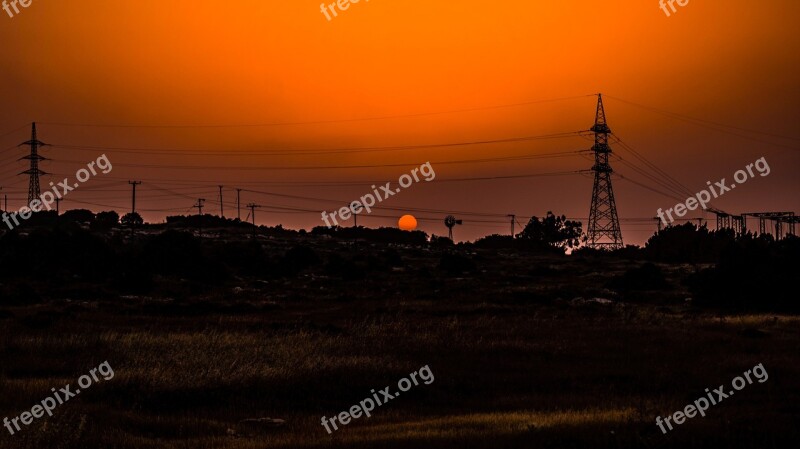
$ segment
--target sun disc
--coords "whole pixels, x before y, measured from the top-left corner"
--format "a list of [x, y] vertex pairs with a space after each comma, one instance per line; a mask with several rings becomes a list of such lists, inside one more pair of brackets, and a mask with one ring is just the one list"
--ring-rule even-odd
[[416, 229], [418, 224], [417, 220], [414, 216], [410, 215], [404, 215], [399, 219], [398, 223], [398, 227], [403, 230], [408, 231], [412, 231]]

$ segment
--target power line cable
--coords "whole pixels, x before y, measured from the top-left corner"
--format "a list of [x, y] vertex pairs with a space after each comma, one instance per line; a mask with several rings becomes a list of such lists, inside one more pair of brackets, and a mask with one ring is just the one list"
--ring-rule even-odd
[[711, 125], [712, 122], [680, 115], [680, 114], [671, 113], [640, 105], [613, 97], [608, 97], [636, 106], [642, 107], [649, 110], [666, 116], [678, 120], [693, 124], [704, 128], [731, 135], [756, 142], [776, 147], [779, 147], [795, 151], [800, 151], [799, 147], [781, 144], [757, 138], [744, 134], [731, 131], [725, 128], [736, 129], [758, 134], [765, 134], [784, 139], [798, 140], [796, 138], [765, 133], [729, 125], [717, 124]]
[[[249, 171], [302, 170], [327, 170], [406, 167], [424, 164], [417, 161], [400, 163], [382, 164], [343, 165], [297, 166], [229, 166], [225, 167], [204, 165], [194, 165], [190, 166], [184, 165], [146, 164], [116, 162], [115, 166], [139, 168], [181, 170], [208, 170], [212, 169], [221, 170]], [[472, 164], [515, 161], [567, 157], [576, 155], [586, 150], [572, 151], [501, 157], [476, 159], [456, 160], [430, 161], [431, 165], [436, 165]], [[56, 159], [61, 162], [83, 163], [83, 161], [64, 159]]]
[[504, 143], [512, 143], [575, 137], [581, 137], [586, 131], [569, 132], [497, 139], [492, 139], [458, 142], [409, 145], [402, 145], [367, 147], [348, 147], [327, 149], [321, 148], [288, 150], [290, 149], [278, 149], [257, 151], [237, 150], [213, 150], [195, 149], [119, 147], [55, 144], [49, 145], [56, 148], [81, 151], [109, 151], [123, 153], [163, 155], [210, 156], [292, 156], [359, 153], [402, 151], [433, 148], [446, 148]]
[[115, 124], [86, 124], [55, 122], [39, 122], [43, 125], [71, 127], [123, 128], [221, 128], [244, 128], [263, 127], [305, 125], [326, 124], [384, 120], [402, 118], [411, 118], [438, 115], [517, 107], [545, 103], [570, 100], [595, 96], [591, 95], [574, 96], [498, 105], [484, 106], [440, 111], [393, 115], [346, 119], [317, 120], [313, 121], [279, 122], [247, 124], [214, 124], [192, 125]]
[[704, 123], [720, 127], [734, 129], [750, 133], [780, 138], [783, 139], [800, 141], [800, 138], [782, 135], [755, 130], [732, 125], [729, 125], [709, 120], [692, 117], [686, 115], [668, 111], [661, 109], [636, 103], [616, 97], [605, 95], [606, 98], [610, 98], [631, 105], [653, 112], [673, 118], [680, 118], [697, 122]]

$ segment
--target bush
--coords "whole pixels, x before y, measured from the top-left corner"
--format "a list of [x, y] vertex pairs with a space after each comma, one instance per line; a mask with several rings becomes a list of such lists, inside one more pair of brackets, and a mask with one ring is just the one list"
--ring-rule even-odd
[[608, 284], [609, 288], [622, 292], [663, 290], [672, 288], [666, 280], [662, 271], [659, 267], [651, 263], [646, 263], [641, 266], [627, 270], [625, 274], [611, 280]]
[[644, 253], [646, 258], [650, 260], [672, 263], [708, 263], [717, 261], [725, 248], [727, 248], [736, 243], [737, 239], [735, 232], [729, 229], [725, 229], [718, 231], [710, 231], [704, 226], [699, 228], [690, 222], [679, 226], [670, 226], [652, 236], [645, 245]]
[[468, 272], [473, 272], [477, 271], [477, 265], [473, 260], [462, 255], [449, 253], [446, 253], [440, 258], [439, 269], [444, 271], [451, 275], [459, 275]]
[[169, 230], [146, 240], [142, 252], [139, 256], [140, 268], [152, 273], [166, 275], [174, 275], [194, 280], [209, 282], [225, 278], [227, 274], [219, 260], [207, 257], [202, 247], [200, 239], [187, 232]]
[[69, 210], [65, 212], [59, 217], [60, 221], [67, 222], [74, 222], [84, 224], [89, 224], [95, 220], [95, 214], [88, 210], [84, 209], [75, 209], [73, 210]]
[[696, 304], [735, 311], [776, 312], [800, 313], [800, 301], [795, 292], [798, 269], [800, 269], [800, 238], [791, 236], [783, 240], [776, 242], [763, 238], [744, 239], [740, 244], [729, 248], [724, 252], [720, 261], [715, 267], [703, 270], [691, 277], [687, 282], [696, 298]]
[[321, 260], [317, 254], [313, 249], [300, 245], [302, 246], [296, 246], [286, 252], [279, 265], [284, 274], [290, 276], [295, 276], [301, 272], [313, 266], [321, 264]]
[[347, 260], [338, 254], [334, 253], [330, 257], [326, 265], [326, 273], [332, 276], [341, 277], [343, 280], [350, 281], [364, 280], [367, 276], [367, 269], [351, 260]]
[[102, 231], [106, 231], [111, 229], [119, 224], [120, 219], [119, 214], [113, 211], [107, 211], [98, 213], [91, 227], [92, 230]]

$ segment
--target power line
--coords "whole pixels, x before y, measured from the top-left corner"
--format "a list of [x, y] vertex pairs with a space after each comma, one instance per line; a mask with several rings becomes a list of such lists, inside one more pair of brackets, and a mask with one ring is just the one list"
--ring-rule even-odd
[[393, 115], [346, 119], [336, 119], [309, 121], [260, 123], [252, 124], [213, 124], [191, 125], [113, 124], [84, 124], [49, 122], [39, 122], [43, 124], [53, 126], [76, 127], [119, 128], [175, 128], [179, 129], [192, 128], [245, 128], [304, 125], [326, 124], [384, 120], [402, 118], [411, 118], [438, 115], [517, 107], [545, 103], [570, 100], [594, 96], [590, 95], [585, 95], [539, 100], [518, 103], [484, 106], [440, 111]]
[[646, 189], [681, 202], [685, 200], [685, 198], [681, 198], [673, 194], [667, 193], [634, 180], [627, 177], [619, 173], [617, 173], [620, 178], [624, 180]]
[[626, 160], [619, 157], [619, 161], [633, 170], [637, 173], [644, 177], [648, 179], [652, 182], [666, 189], [671, 192], [670, 196], [671, 195], [677, 198], [676, 194], [680, 196], [682, 195], [686, 195], [682, 190], [678, 190], [649, 174], [640, 168]]
[[11, 135], [24, 129], [27, 128], [28, 124], [24, 124], [24, 125], [7, 132], [0, 135], [0, 138], [4, 138], [5, 137]]
[[607, 98], [611, 98], [621, 102], [641, 108], [667, 116], [671, 116], [678, 117], [698, 122], [705, 123], [716, 126], [734, 129], [755, 134], [759, 134], [774, 137], [790, 140], [800, 141], [800, 138], [765, 132], [717, 122], [693, 117], [649, 106], [644, 105], [619, 98], [610, 96], [606, 96]]
[[[302, 181], [298, 182], [292, 181], [237, 181], [241, 185], [257, 185], [259, 186], [270, 185], [274, 187], [344, 187], [367, 186], [371, 184], [381, 185], [388, 181], [393, 182], [397, 179], [390, 180], [382, 179], [380, 180], [338, 181]], [[574, 170], [572, 171], [565, 171], [534, 173], [511, 175], [483, 176], [455, 178], [449, 178], [445, 179], [437, 177], [436, 183], [483, 181], [492, 180], [517, 179], [557, 176], [566, 176], [570, 175], [583, 174], [586, 170]], [[181, 186], [196, 186], [199, 188], [209, 188], [217, 185], [217, 181], [201, 180], [181, 180], [157, 178], [142, 178], [149, 183], [156, 182], [162, 184], [169, 184]], [[106, 178], [124, 180], [125, 178], [106, 176]], [[203, 185], [203, 183], [208, 183], [208, 185]]]
[[[450, 211], [433, 209], [397, 206], [393, 207], [389, 206], [380, 206], [376, 205], [371, 207], [371, 209], [380, 210], [406, 211], [413, 212], [438, 213], [453, 213], [463, 215], [468, 215], [489, 217], [502, 216], [501, 214], [481, 213], [476, 213], [461, 211]], [[252, 193], [284, 198], [318, 202], [333, 203], [340, 205], [350, 204], [350, 201], [339, 199], [335, 199], [311, 197], [301, 196], [254, 190], [242, 189], [242, 191]], [[318, 213], [321, 211], [314, 211]]]
[[666, 183], [673, 185], [675, 189], [683, 194], [687, 194], [691, 196], [693, 194], [690, 189], [650, 161], [640, 153], [621, 139], [618, 135], [612, 134], [618, 144], [624, 149], [632, 153], [635, 157], [664, 179]]
[[625, 103], [651, 111], [668, 117], [673, 119], [682, 121], [719, 132], [735, 136], [752, 141], [796, 151], [800, 151], [800, 148], [768, 141], [732, 131], [729, 129], [733, 129], [749, 133], [764, 135], [790, 140], [800, 140], [797, 138], [762, 132], [748, 129], [731, 125], [727, 125], [702, 119], [699, 119], [646, 106], [618, 98], [613, 97], [609, 97]]
[[[411, 162], [383, 164], [340, 165], [300, 166], [228, 166], [224, 167], [207, 165], [194, 165], [190, 166], [184, 165], [146, 164], [130, 163], [115, 163], [116, 166], [140, 168], [182, 170], [202, 170], [217, 169], [243, 171], [308, 170], [326, 170], [404, 167], [422, 165], [419, 161]], [[429, 164], [436, 165], [472, 164], [515, 161], [567, 157], [577, 155], [585, 150], [536, 154], [476, 159], [433, 161]], [[83, 163], [83, 161], [64, 159], [59, 159], [60, 162]]]
[[172, 148], [144, 148], [76, 145], [56, 144], [50, 146], [65, 149], [83, 151], [109, 151], [123, 153], [163, 155], [210, 156], [291, 156], [337, 154], [365, 153], [378, 152], [401, 151], [434, 148], [446, 148], [466, 146], [524, 142], [530, 141], [556, 139], [575, 137], [581, 137], [587, 132], [583, 131], [568, 132], [496, 139], [489, 139], [459, 142], [406, 145], [401, 145], [366, 147], [348, 147], [327, 149], [323, 148], [299, 149], [292, 150], [288, 149], [277, 149], [257, 151], [237, 150], [184, 149]]
[[[493, 213], [447, 210], [396, 207], [377, 207], [373, 209], [396, 210], [412, 212], [432, 213], [444, 215], [457, 214], [462, 216], [497, 217], [497, 220], [481, 219], [469, 219], [468, 224], [475, 226], [504, 228], [508, 223], [501, 218], [506, 214], [498, 213]], [[319, 210], [273, 204], [266, 206], [260, 206], [266, 210], [281, 213], [300, 213], [319, 214]], [[83, 204], [112, 209], [120, 209], [121, 206], [71, 199], [72, 203]], [[639, 224], [644, 225], [652, 222], [651, 218], [644, 217], [642, 218], [630, 218], [620, 220], [633, 225]], [[162, 208], [160, 209], [139, 209], [146, 212], [183, 212], [184, 208]], [[398, 218], [392, 215], [370, 214], [362, 217], [392, 219]], [[420, 216], [417, 220], [424, 221], [438, 222], [442, 218]], [[340, 200], [306, 197], [300, 197], [312, 200], [337, 202], [341, 204]], [[518, 219], [527, 220], [532, 217], [519, 216], [516, 223], [525, 228]], [[572, 220], [586, 221], [586, 217], [571, 217]], [[255, 193], [273, 194], [271, 192], [250, 192]], [[214, 201], [207, 201], [213, 204], [220, 204]], [[288, 197], [290, 195], [279, 195]], [[179, 194], [184, 197], [187, 195]]]

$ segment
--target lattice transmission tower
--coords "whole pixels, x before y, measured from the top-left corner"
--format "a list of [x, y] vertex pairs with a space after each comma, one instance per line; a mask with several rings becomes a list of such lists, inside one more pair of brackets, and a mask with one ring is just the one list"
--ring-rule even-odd
[[26, 145], [30, 146], [30, 154], [22, 158], [30, 161], [30, 169], [19, 174], [26, 174], [30, 176], [28, 198], [27, 204], [30, 205], [33, 200], [41, 197], [39, 176], [49, 174], [39, 169], [39, 162], [47, 159], [37, 153], [39, 148], [47, 145], [37, 139], [37, 134], [36, 123], [32, 122], [32, 129], [31, 140], [22, 143], [18, 146]]
[[588, 246], [592, 248], [613, 250], [623, 248], [623, 242], [611, 179], [613, 171], [609, 163], [609, 156], [612, 152], [608, 142], [608, 137], [611, 131], [607, 124], [601, 93], [598, 97], [595, 125], [589, 130], [595, 133], [595, 142], [592, 149], [595, 155], [595, 163], [592, 169], [594, 173], [594, 183], [588, 229]]

